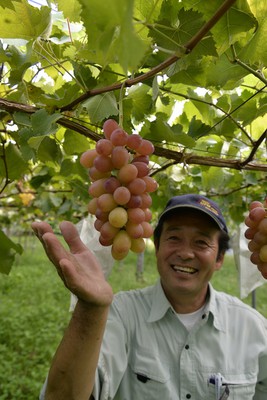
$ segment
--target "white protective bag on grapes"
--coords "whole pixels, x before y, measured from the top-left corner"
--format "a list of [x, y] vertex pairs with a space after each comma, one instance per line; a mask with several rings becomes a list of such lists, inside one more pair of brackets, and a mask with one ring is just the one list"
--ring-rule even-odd
[[[104, 274], [106, 278], [107, 278], [111, 271], [114, 264], [114, 260], [111, 254], [111, 246], [105, 247], [100, 244], [99, 239], [99, 233], [94, 227], [95, 216], [89, 215], [85, 219], [81, 220], [76, 226], [82, 241], [90, 250], [95, 256], [98, 260], [102, 268]], [[70, 307], [70, 311], [73, 311], [77, 301], [77, 297], [71, 293]]]
[[239, 273], [239, 283], [240, 295], [241, 299], [245, 298], [253, 291], [257, 288], [267, 282], [262, 276], [260, 272], [255, 265], [251, 263], [250, 258], [251, 253], [248, 248], [248, 241], [245, 237], [245, 232], [248, 227], [244, 224], [240, 224], [233, 238], [232, 242], [232, 246], [234, 253], [235, 262]]

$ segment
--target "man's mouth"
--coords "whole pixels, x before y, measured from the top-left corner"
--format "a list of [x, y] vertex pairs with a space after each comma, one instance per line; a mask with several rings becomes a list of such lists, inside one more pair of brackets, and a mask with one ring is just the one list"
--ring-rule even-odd
[[197, 269], [191, 267], [183, 266], [172, 265], [172, 269], [178, 272], [186, 273], [189, 274], [193, 274], [197, 272]]

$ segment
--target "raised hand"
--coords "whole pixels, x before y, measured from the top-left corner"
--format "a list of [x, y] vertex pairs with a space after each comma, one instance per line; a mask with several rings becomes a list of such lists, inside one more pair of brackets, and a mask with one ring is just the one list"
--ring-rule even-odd
[[48, 223], [44, 222], [35, 222], [31, 225], [33, 230], [41, 242], [49, 259], [55, 266], [59, 275], [67, 288], [81, 300], [88, 304], [96, 306], [107, 306], [111, 303], [113, 296], [112, 290], [110, 286], [106, 281], [100, 265], [94, 255], [83, 243], [80, 239], [79, 235], [74, 225], [67, 221], [60, 223], [60, 229], [65, 240], [70, 250], [66, 249], [56, 236]]
[[249, 227], [248, 228], [245, 233], [245, 237], [249, 240], [248, 247], [252, 254], [250, 258], [252, 263], [256, 265], [261, 273], [263, 277], [267, 279], [267, 215], [266, 202], [262, 203], [258, 201], [253, 201], [250, 206], [249, 213], [245, 220], [245, 224]]

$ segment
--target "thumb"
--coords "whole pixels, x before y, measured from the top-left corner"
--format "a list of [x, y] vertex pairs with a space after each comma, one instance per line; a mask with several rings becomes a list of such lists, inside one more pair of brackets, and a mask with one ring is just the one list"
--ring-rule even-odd
[[75, 254], [76, 253], [80, 253], [85, 250], [89, 250], [88, 249], [81, 240], [78, 232], [76, 228], [71, 222], [67, 221], [64, 221], [60, 223], [60, 229], [63, 236], [70, 249], [71, 253]]

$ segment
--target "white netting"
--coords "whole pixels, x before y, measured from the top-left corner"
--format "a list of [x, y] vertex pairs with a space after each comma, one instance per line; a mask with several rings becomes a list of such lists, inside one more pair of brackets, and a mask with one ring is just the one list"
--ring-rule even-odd
[[[94, 254], [98, 260], [101, 266], [105, 276], [107, 278], [112, 269], [114, 264], [114, 260], [111, 254], [111, 246], [103, 247], [99, 242], [99, 233], [94, 227], [95, 216], [89, 215], [88, 217], [80, 221], [76, 226], [77, 229], [80, 235], [80, 237], [83, 242]], [[75, 306], [77, 299], [75, 295], [71, 294], [70, 311], [72, 311]]]
[[235, 261], [239, 272], [239, 279], [240, 297], [243, 298], [247, 297], [253, 290], [267, 282], [267, 280], [263, 278], [261, 274], [255, 265], [251, 263], [250, 258], [251, 253], [248, 249], [248, 241], [244, 235], [245, 231], [247, 228], [245, 224], [241, 224], [237, 229], [237, 231], [233, 239], [232, 245], [233, 247]]

